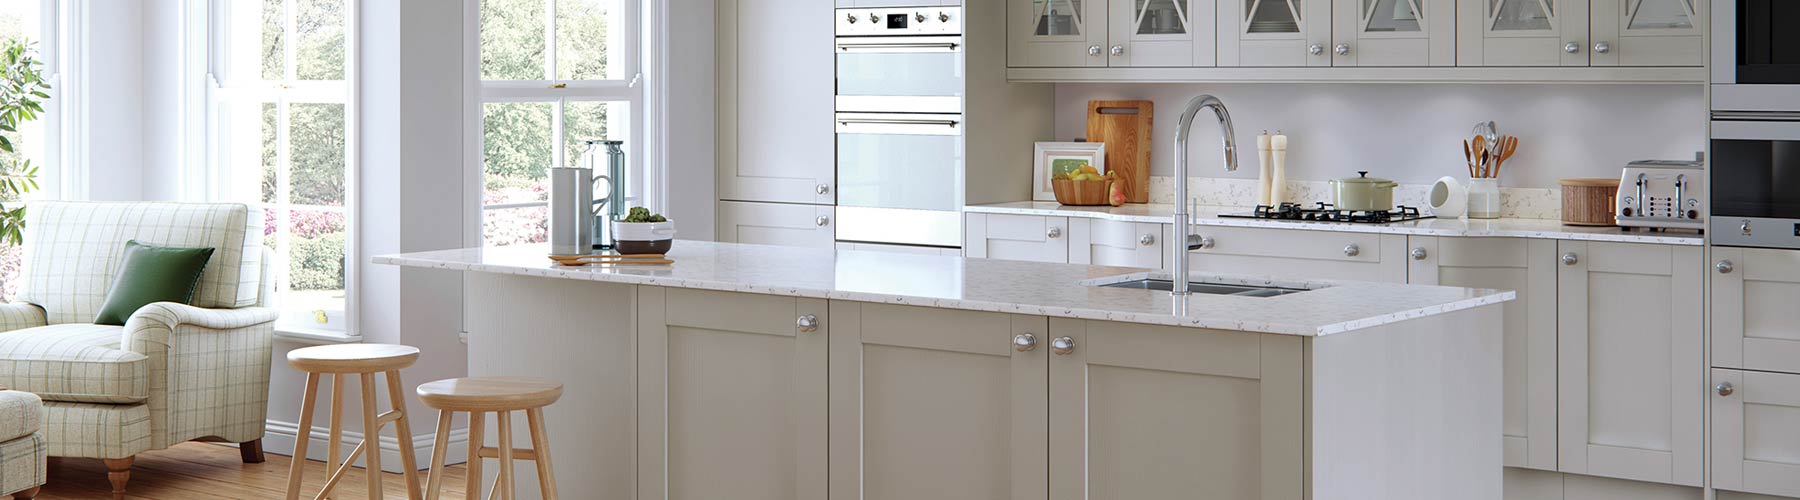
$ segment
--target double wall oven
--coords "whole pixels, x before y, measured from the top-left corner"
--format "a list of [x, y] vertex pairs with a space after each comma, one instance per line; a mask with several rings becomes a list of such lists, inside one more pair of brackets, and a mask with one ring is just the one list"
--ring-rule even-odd
[[1709, 179], [1712, 210], [1709, 231], [1715, 245], [1779, 248], [1800, 248], [1800, 28], [1800, 0], [1715, 0], [1713, 4], [1711, 137]]
[[836, 239], [840, 241], [949, 247], [959, 247], [962, 237], [960, 212], [963, 202], [965, 61], [961, 11], [959, 7], [921, 7], [913, 8], [838, 8], [836, 23], [836, 110], [835, 117], [838, 195]]

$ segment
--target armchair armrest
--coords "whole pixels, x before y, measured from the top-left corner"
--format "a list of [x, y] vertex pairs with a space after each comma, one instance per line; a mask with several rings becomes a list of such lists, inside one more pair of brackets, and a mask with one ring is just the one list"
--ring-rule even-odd
[[267, 411], [267, 397], [276, 310], [268, 308], [206, 309], [173, 302], [156, 302], [140, 308], [127, 320], [122, 335], [122, 348], [143, 354], [149, 358], [149, 403], [152, 450], [197, 438], [214, 437], [235, 443], [262, 438]]
[[207, 309], [174, 302], [155, 302], [147, 305], [135, 311], [125, 323], [125, 346], [132, 346], [134, 337], [149, 336], [141, 340], [167, 342], [161, 332], [175, 330], [178, 326], [187, 325], [210, 330], [227, 330], [243, 328], [274, 322], [280, 313], [272, 308], [248, 307], [233, 309]]
[[40, 306], [23, 302], [12, 303], [0, 304], [0, 332], [16, 330], [47, 325], [46, 313]]

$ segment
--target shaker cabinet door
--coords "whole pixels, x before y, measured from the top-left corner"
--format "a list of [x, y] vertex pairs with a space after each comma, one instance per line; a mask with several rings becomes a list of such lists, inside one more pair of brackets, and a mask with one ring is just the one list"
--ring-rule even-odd
[[1455, 65], [1455, 0], [1337, 0], [1332, 2], [1334, 43], [1331, 48], [1334, 66], [1397, 67], [1449, 66]]
[[1714, 247], [1710, 273], [1712, 284], [1712, 366], [1792, 373], [1800, 373], [1800, 307], [1796, 307], [1795, 297], [1800, 297], [1800, 251]]
[[1713, 486], [1717, 489], [1800, 498], [1800, 415], [1800, 375], [1717, 369], [1713, 369], [1713, 387], [1708, 388], [1712, 407]]
[[1700, 487], [1703, 475], [1702, 422], [1706, 374], [1704, 368], [1702, 248], [1689, 246], [1560, 241], [1558, 261], [1559, 377], [1559, 469], [1565, 472]]
[[1589, 0], [1457, 0], [1456, 64], [1460, 66], [1587, 66], [1589, 62], [1588, 34]]
[[1163, 267], [1163, 224], [1099, 219], [1072, 218], [1068, 221], [1070, 227], [1069, 250], [1069, 263], [1159, 269]]
[[1185, 498], [1300, 500], [1304, 481], [1302, 342], [1301, 337], [1233, 332], [1197, 332], [1186, 328], [1052, 318], [1048, 345], [1050, 369], [1050, 500]]
[[718, 89], [717, 187], [720, 200], [795, 203], [832, 204], [835, 200], [835, 159], [833, 118], [835, 107], [834, 9], [822, 2], [791, 2], [787, 0], [740, 0], [718, 3]]
[[1113, 67], [1209, 67], [1215, 65], [1215, 33], [1216, 26], [1214, 0], [1110, 0], [1108, 63]]
[[1592, 28], [1590, 45], [1592, 66], [1683, 66], [1698, 67], [1703, 65], [1703, 37], [1708, 9], [1707, 0], [1592, 0]]
[[1218, 65], [1224, 67], [1274, 66], [1287, 67], [1331, 66], [1333, 53], [1331, 11], [1331, 2], [1318, 0], [1219, 0], [1217, 21]]
[[836, 223], [833, 206], [719, 201], [717, 208], [717, 240], [723, 242], [821, 248], [832, 248], [835, 240], [834, 231]]
[[1108, 0], [1007, 0], [1008, 66], [1015, 67], [1103, 67], [1108, 66]]
[[1047, 362], [1050, 341], [1045, 317], [839, 301], [831, 301], [830, 366], [831, 497], [837, 499], [987, 499], [1044, 500], [1047, 480]]
[[1069, 262], [1070, 223], [1069, 218], [1029, 215], [965, 213], [964, 253], [967, 257], [1061, 263]]

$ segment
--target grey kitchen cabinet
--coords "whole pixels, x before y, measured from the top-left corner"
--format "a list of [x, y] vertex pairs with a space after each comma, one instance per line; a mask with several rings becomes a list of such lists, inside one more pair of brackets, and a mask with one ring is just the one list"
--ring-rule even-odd
[[1575, 241], [1558, 242], [1558, 467], [1562, 472], [1700, 487], [1704, 475], [1702, 441], [1706, 376], [1704, 353], [1703, 251], [1702, 247]]
[[1456, 61], [1455, 42], [1455, 0], [1336, 0], [1331, 2], [1334, 42], [1331, 48], [1333, 66], [1368, 66], [1389, 67], [1412, 66], [1454, 66]]
[[1190, 67], [1215, 65], [1215, 0], [1007, 0], [1008, 65], [1012, 67], [1136, 67], [1159, 66]]
[[835, 229], [834, 206], [815, 205], [722, 201], [717, 204], [717, 241], [725, 242], [820, 248], [832, 248], [835, 240]]
[[828, 3], [779, 0], [739, 0], [718, 3], [717, 24], [717, 195], [720, 200], [820, 204], [835, 203], [835, 148], [833, 120], [835, 105], [834, 9]]
[[831, 498], [843, 499], [964, 498], [1043, 500], [1046, 494], [1048, 365], [1050, 339], [1045, 317], [840, 301], [831, 301], [830, 343]]
[[1457, 65], [1466, 66], [1697, 66], [1703, 65], [1703, 30], [1708, 0], [1458, 0]]
[[1591, 0], [1590, 21], [1590, 65], [1598, 66], [1702, 66], [1704, 62], [1704, 27], [1708, 25], [1709, 0]]
[[1332, 62], [1332, 2], [1325, 0], [1221, 0], [1218, 11], [1218, 62], [1221, 67], [1278, 66], [1283, 67], [1329, 66]]
[[1710, 270], [1712, 289], [1712, 367], [1792, 373], [1800, 373], [1800, 307], [1796, 307], [1795, 297], [1800, 295], [1800, 251], [1787, 250], [1713, 247], [1713, 264]]
[[[1408, 263], [1406, 235], [1215, 226], [1197, 226], [1192, 230], [1201, 236], [1202, 248], [1191, 251], [1190, 267], [1193, 272], [1258, 275], [1289, 279], [1331, 279], [1399, 283], [1407, 282]], [[1165, 227], [1164, 241], [1176, 241], [1171, 224]]]
[[728, 498], [756, 500], [823, 500], [828, 497], [827, 414], [828, 308], [825, 300], [645, 286], [638, 288], [638, 496], [639, 500]]
[[1789, 497], [1800, 497], [1800, 429], [1800, 375], [1724, 369], [1713, 369], [1710, 396], [1712, 412], [1711, 442], [1712, 450], [1712, 478], [1715, 489]]
[[1411, 236], [1409, 282], [1415, 284], [1515, 290], [1518, 299], [1504, 304], [1504, 465], [1553, 471], [1557, 468], [1557, 289], [1556, 240], [1509, 238], [1469, 238]]
[[1102, 219], [1069, 218], [1069, 263], [1158, 269], [1163, 267], [1164, 249], [1162, 236], [1163, 224]]
[[969, 257], [1046, 262], [1069, 262], [1069, 250], [1068, 237], [1070, 220], [1065, 217], [1056, 217], [1032, 215], [965, 213], [964, 255]]

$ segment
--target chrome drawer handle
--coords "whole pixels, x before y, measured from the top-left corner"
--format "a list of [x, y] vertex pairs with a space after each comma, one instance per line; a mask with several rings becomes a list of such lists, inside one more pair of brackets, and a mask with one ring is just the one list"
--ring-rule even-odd
[[1734, 385], [1729, 382], [1721, 382], [1715, 386], [1716, 393], [1720, 396], [1731, 396], [1735, 391]]
[[816, 225], [822, 227], [828, 225], [830, 222], [830, 218], [827, 216], [818, 216], [815, 221]]
[[813, 332], [818, 330], [818, 321], [817, 316], [810, 314], [797, 317], [796, 324], [800, 332]]
[[1578, 53], [1581, 49], [1581, 45], [1576, 42], [1569, 42], [1564, 45], [1563, 49], [1566, 53], [1573, 54]]
[[1149, 234], [1145, 234], [1140, 237], [1139, 242], [1142, 246], [1151, 246], [1155, 244], [1156, 240], [1154, 235]]
[[1075, 341], [1070, 337], [1065, 336], [1055, 338], [1052, 342], [1052, 350], [1055, 355], [1067, 355], [1073, 353], [1075, 346]]
[[1062, 234], [1062, 229], [1059, 227], [1052, 227], [1047, 230], [1046, 235], [1049, 238], [1054, 239], [1059, 238]]
[[1014, 350], [1021, 352], [1026, 352], [1034, 350], [1037, 342], [1036, 336], [1031, 333], [1023, 333], [1015, 336], [1012, 340]]
[[1722, 260], [1715, 265], [1715, 269], [1722, 274], [1728, 274], [1734, 271], [1734, 264], [1729, 260]]
[[1566, 253], [1561, 256], [1561, 261], [1563, 264], [1572, 266], [1579, 262], [1579, 258], [1577, 254], [1570, 252], [1571, 253]]
[[1428, 253], [1426, 248], [1420, 247], [1416, 247], [1411, 250], [1410, 255], [1414, 260], [1423, 260], [1428, 257]]
[[1344, 255], [1353, 257], [1360, 254], [1360, 247], [1355, 244], [1350, 244], [1343, 249]]

